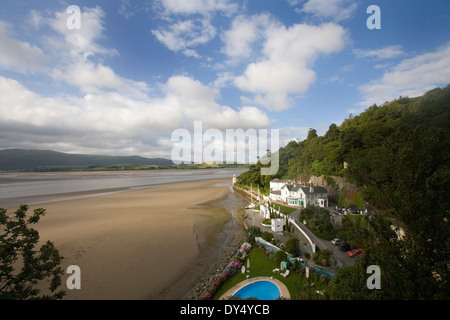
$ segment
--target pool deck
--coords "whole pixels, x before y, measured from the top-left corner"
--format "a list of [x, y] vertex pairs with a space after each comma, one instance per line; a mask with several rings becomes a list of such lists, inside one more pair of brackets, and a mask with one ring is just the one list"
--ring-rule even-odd
[[232, 296], [244, 287], [252, 283], [260, 281], [268, 281], [274, 283], [278, 288], [280, 292], [280, 297], [287, 299], [290, 299], [290, 294], [286, 285], [279, 280], [274, 278], [268, 277], [263, 277], [262, 276], [258, 277], [250, 278], [239, 283], [227, 291], [221, 296], [219, 300], [225, 300], [229, 297]]

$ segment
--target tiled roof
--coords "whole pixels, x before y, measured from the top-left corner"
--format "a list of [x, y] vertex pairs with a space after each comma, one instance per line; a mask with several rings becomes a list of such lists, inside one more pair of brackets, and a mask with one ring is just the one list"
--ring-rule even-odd
[[320, 186], [313, 187], [314, 192], [310, 192], [310, 187], [302, 186], [302, 189], [305, 194], [310, 194], [315, 193], [313, 194], [322, 193], [328, 193], [326, 189], [324, 187]]

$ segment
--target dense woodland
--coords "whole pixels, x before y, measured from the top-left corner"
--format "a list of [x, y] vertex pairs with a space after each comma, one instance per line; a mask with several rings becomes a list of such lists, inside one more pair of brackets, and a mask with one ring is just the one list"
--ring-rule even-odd
[[[311, 176], [322, 176], [332, 182], [333, 176], [343, 177], [357, 187], [360, 194], [375, 210], [367, 226], [360, 231], [366, 253], [354, 266], [340, 269], [333, 281], [334, 286], [333, 299], [415, 299], [450, 298], [449, 272], [450, 232], [448, 219], [450, 210], [449, 195], [450, 172], [449, 168], [450, 142], [450, 85], [444, 88], [436, 88], [419, 97], [414, 98], [402, 97], [379, 106], [373, 105], [357, 116], [350, 116], [339, 126], [331, 124], [324, 136], [318, 136], [316, 130], [310, 129], [306, 140], [299, 142], [293, 141], [279, 150], [280, 170], [276, 176], [260, 176], [260, 162], [239, 177], [239, 185], [244, 186], [259, 186], [262, 192], [269, 192], [269, 182], [274, 178], [286, 178], [306, 180]], [[368, 265], [378, 265], [381, 269], [382, 290], [368, 290], [366, 286], [366, 270]], [[399, 241], [392, 227], [394, 221], [404, 226], [405, 236]], [[348, 168], [344, 170], [344, 162], [348, 163]]]

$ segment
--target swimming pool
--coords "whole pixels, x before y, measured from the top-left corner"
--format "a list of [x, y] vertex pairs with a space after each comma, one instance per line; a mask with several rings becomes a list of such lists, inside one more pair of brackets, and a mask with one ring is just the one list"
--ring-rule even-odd
[[256, 298], [260, 300], [275, 300], [280, 297], [280, 292], [277, 286], [273, 283], [269, 281], [258, 281], [250, 284], [244, 287], [237, 292], [232, 296], [236, 297], [238, 296], [242, 299], [246, 299], [250, 297]]

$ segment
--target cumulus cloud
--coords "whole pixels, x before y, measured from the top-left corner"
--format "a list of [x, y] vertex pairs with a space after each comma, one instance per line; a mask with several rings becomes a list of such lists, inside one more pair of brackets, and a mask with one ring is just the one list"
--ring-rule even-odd
[[9, 26], [4, 22], [0, 21], [0, 67], [9, 70], [26, 74], [29, 73], [42, 72], [50, 60], [40, 48], [27, 42], [14, 39], [14, 38], [9, 35]]
[[447, 85], [450, 81], [450, 42], [434, 51], [422, 54], [403, 60], [390, 70], [385, 72], [381, 78], [366, 84], [359, 87], [360, 92], [364, 95], [364, 100], [359, 104], [365, 108], [361, 109], [354, 109], [348, 111], [350, 112], [359, 112], [373, 104], [380, 104], [393, 99], [403, 96], [415, 97], [421, 95], [427, 91], [441, 85]]
[[312, 65], [319, 55], [337, 52], [343, 48], [346, 37], [346, 31], [340, 26], [332, 22], [318, 26], [303, 24], [295, 24], [288, 28], [282, 25], [267, 30], [263, 50], [264, 58], [257, 62], [249, 63], [243, 75], [236, 77], [235, 84], [239, 89], [255, 94], [254, 102], [271, 110], [282, 110], [290, 107], [289, 94], [304, 94], [317, 77], [312, 69]]
[[254, 15], [249, 17], [244, 15], [241, 15], [235, 18], [232, 22], [231, 28], [223, 33], [221, 37], [224, 44], [222, 51], [224, 53], [232, 60], [238, 60], [250, 57], [253, 52], [253, 45], [258, 41], [265, 38], [265, 32], [272, 27], [279, 25], [279, 23], [272, 18], [269, 14], [263, 14], [259, 15]]
[[85, 58], [98, 54], [117, 54], [116, 50], [106, 48], [98, 44], [97, 41], [102, 38], [104, 29], [103, 24], [105, 13], [99, 6], [92, 8], [84, 8], [81, 11], [80, 21], [82, 21], [82, 27], [78, 29], [71, 29], [67, 28], [67, 20], [68, 16], [66, 11], [55, 12], [54, 17], [41, 18], [42, 21], [38, 24], [47, 24], [63, 38], [63, 42], [61, 39], [55, 39], [54, 37], [48, 38], [49, 43], [60, 49], [64, 50], [64, 54], [70, 54], [71, 57], [81, 56]]
[[[220, 98], [220, 91], [212, 85], [206, 85], [188, 76], [176, 75], [157, 85], [161, 92], [152, 97], [153, 90], [148, 83], [125, 78], [116, 73], [114, 69], [104, 63], [103, 57], [119, 54], [116, 50], [102, 46], [98, 41], [104, 37], [104, 13], [99, 7], [82, 9], [82, 17], [83, 27], [79, 30], [69, 30], [65, 24], [67, 16], [64, 11], [52, 13], [45, 17], [36, 11], [32, 12], [31, 26], [48, 30], [41, 38], [42, 48], [18, 40], [4, 32], [4, 25], [0, 25], [0, 34], [18, 48], [28, 48], [31, 53], [41, 53], [52, 58], [52, 64], [47, 65], [48, 70], [42, 71], [36, 68], [42, 77], [67, 84], [78, 89], [75, 93], [63, 93], [52, 96], [46, 96], [30, 89], [25, 85], [12, 77], [0, 76], [0, 148], [17, 147], [54, 149], [58, 151], [109, 154], [137, 154], [151, 157], [160, 156], [169, 157], [172, 146], [170, 133], [177, 128], [188, 128], [196, 121], [202, 121], [205, 128], [216, 128], [220, 130], [239, 128], [264, 128], [270, 125], [270, 120], [267, 114], [254, 106], [246, 106], [235, 109], [217, 102]], [[34, 66], [29, 64], [27, 71], [33, 70]], [[13, 67], [14, 63], [9, 63], [8, 67]]]
[[130, 95], [144, 96], [149, 89], [146, 83], [124, 78], [115, 73], [110, 67], [103, 64], [101, 57], [119, 55], [115, 49], [107, 48], [97, 43], [103, 38], [105, 13], [100, 7], [82, 9], [81, 14], [82, 27], [78, 29], [69, 29], [66, 24], [67, 16], [66, 11], [56, 12], [46, 17], [35, 11], [31, 12], [32, 23], [37, 29], [45, 26], [50, 27], [55, 33], [43, 36], [47, 55], [52, 58], [52, 66], [47, 72], [55, 81], [62, 81], [79, 89], [82, 93], [99, 92], [103, 90], [115, 90]]
[[195, 49], [198, 45], [203, 45], [214, 39], [217, 33], [216, 29], [211, 22], [214, 15], [220, 13], [226, 15], [230, 15], [237, 10], [238, 5], [228, 0], [194, 0], [190, 1], [180, 0], [158, 0], [155, 5], [155, 11], [161, 22], [165, 22], [165, 25], [151, 31], [155, 38], [170, 50], [174, 52], [180, 52], [189, 57], [202, 58]]
[[61, 147], [60, 143], [64, 141], [70, 145], [72, 149], [64, 151], [84, 152], [94, 148], [104, 153], [110, 150], [120, 151], [124, 145], [142, 154], [154, 155], [156, 150], [170, 154], [170, 150], [161, 150], [170, 139], [171, 131], [183, 127], [189, 127], [196, 121], [202, 121], [205, 128], [215, 128], [222, 130], [233, 128], [263, 128], [270, 125], [269, 116], [255, 107], [243, 107], [237, 110], [219, 104], [215, 101], [219, 96], [218, 90], [204, 85], [198, 81], [185, 76], [173, 76], [164, 85], [166, 91], [164, 97], [139, 99], [127, 97], [116, 92], [104, 92], [90, 93], [83, 96], [45, 97], [31, 91], [15, 80], [0, 76], [0, 122], [1, 132], [0, 147], [21, 146], [28, 143], [41, 147], [44, 140], [46, 146]]

